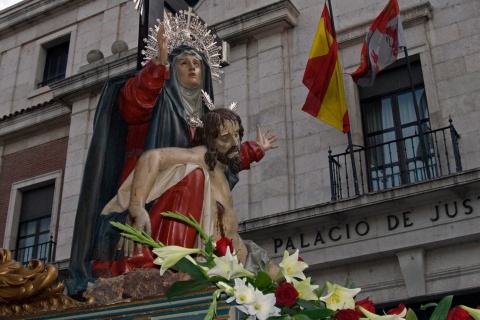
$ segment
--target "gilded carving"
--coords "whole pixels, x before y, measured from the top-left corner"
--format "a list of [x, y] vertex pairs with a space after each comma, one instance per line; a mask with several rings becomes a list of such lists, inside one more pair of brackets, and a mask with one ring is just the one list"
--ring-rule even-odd
[[0, 249], [0, 315], [15, 315], [25, 313], [59, 309], [84, 305], [82, 303], [71, 298], [63, 294], [64, 288], [63, 283], [58, 283], [54, 286], [58, 276], [58, 269], [52, 265], [45, 266], [40, 260], [30, 260], [28, 267], [24, 267], [22, 263], [12, 260], [12, 256], [10, 251], [5, 249]]

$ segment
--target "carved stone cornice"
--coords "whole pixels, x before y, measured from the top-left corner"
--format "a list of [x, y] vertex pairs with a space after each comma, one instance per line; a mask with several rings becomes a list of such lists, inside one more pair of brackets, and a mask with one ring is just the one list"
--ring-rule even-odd
[[299, 12], [290, 0], [282, 0], [272, 4], [256, 9], [210, 26], [222, 39], [232, 44], [245, 42], [246, 38], [254, 36], [263, 36], [285, 30], [293, 27], [297, 25]]

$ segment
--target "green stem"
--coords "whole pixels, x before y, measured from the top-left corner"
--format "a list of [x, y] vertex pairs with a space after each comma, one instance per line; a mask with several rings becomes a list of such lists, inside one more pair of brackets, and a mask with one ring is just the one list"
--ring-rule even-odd
[[200, 225], [195, 219], [194, 217], [190, 215], [190, 218], [188, 218], [182, 214], [170, 212], [165, 212], [161, 213], [163, 216], [173, 218], [182, 221], [195, 228], [204, 241], [208, 241], [209, 237], [203, 230]]

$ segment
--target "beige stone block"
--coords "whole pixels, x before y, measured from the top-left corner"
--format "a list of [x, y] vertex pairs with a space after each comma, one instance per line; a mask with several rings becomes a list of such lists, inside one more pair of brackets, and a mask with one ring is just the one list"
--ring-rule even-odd
[[457, 40], [460, 38], [459, 27], [457, 23], [453, 23], [453, 24], [443, 27], [437, 29], [433, 29], [428, 35], [432, 45], [433, 46], [441, 45], [449, 42]]
[[283, 106], [285, 105], [285, 92], [283, 88], [282, 88], [267, 94], [261, 95], [259, 100], [260, 106], [260, 110], [258, 111], [264, 110], [271, 109], [269, 108]]
[[84, 164], [78, 164], [65, 168], [65, 170], [64, 181], [67, 182], [78, 180], [83, 178], [84, 170]]
[[[73, 215], [73, 219], [74, 217], [75, 212], [76, 212], [79, 200], [79, 196], [78, 195], [62, 198], [62, 203], [61, 212], [71, 212]], [[63, 227], [69, 227], [73, 226], [74, 219], [73, 221], [65, 218], [60, 220], [64, 224], [59, 227], [65, 228]]]
[[477, 1], [461, 1], [461, 3], [450, 2], [446, 2], [447, 6], [439, 10], [435, 10], [433, 22], [434, 27], [437, 28], [449, 25], [453, 23], [465, 20], [480, 15], [480, 3]]
[[84, 164], [87, 152], [87, 150], [75, 150], [77, 151], [67, 152], [66, 168], [68, 168], [72, 166], [75, 166], [80, 164]]
[[[320, 170], [328, 166], [328, 152], [320, 152], [316, 153], [312, 152], [312, 153], [305, 154], [305, 150], [303, 150], [303, 155], [296, 154], [294, 162], [294, 170], [297, 175], [305, 174], [310, 172]], [[312, 147], [312, 149], [317, 150], [325, 149], [317, 143], [317, 145]]]
[[76, 135], [78, 136], [73, 136], [69, 138], [68, 145], [68, 150], [69, 152], [79, 150], [85, 150], [87, 145], [86, 139], [87, 141], [87, 135]]
[[266, 77], [281, 73], [283, 74], [284, 72], [284, 60], [282, 57], [278, 57], [280, 58], [273, 59], [266, 62], [259, 63], [258, 68], [258, 74], [262, 77]]
[[71, 249], [71, 245], [74, 231], [73, 226], [72, 228], [60, 229], [58, 233], [56, 249], [56, 254], [55, 256], [57, 261], [65, 260], [70, 258]]
[[248, 203], [245, 203], [243, 202], [239, 204], [234, 204], [234, 210], [236, 213], [237, 218], [239, 222], [246, 220], [250, 218], [249, 212], [249, 208]]
[[[236, 102], [245, 101], [247, 92], [247, 88], [246, 84], [243, 84], [229, 89], [225, 89], [223, 105], [227, 104], [228, 106], [231, 102], [238, 101]], [[215, 99], [215, 103], [217, 103], [216, 101]], [[218, 104], [221, 105], [223, 104]]]
[[77, 20], [82, 20], [107, 10], [108, 0], [97, 0], [97, 1], [89, 3], [79, 7], [78, 11]]
[[282, 46], [282, 33], [276, 33], [262, 38], [258, 40], [258, 49], [259, 55], [265, 51], [269, 51], [274, 48]]
[[102, 27], [104, 23], [103, 19], [104, 15], [101, 13], [96, 14], [96, 15], [89, 17], [83, 21], [79, 22], [77, 30], [77, 36], [81, 36], [85, 34], [94, 30], [99, 31]]
[[83, 112], [72, 114], [72, 118], [70, 132], [70, 136], [73, 137], [87, 133], [87, 128], [89, 113], [88, 111], [83, 111]]
[[466, 62], [464, 57], [460, 57], [455, 59], [450, 60], [440, 63], [434, 65], [433, 67], [435, 74], [435, 78], [438, 82], [446, 80], [460, 76], [466, 73]]
[[64, 182], [63, 188], [63, 197], [68, 197], [78, 195], [80, 192], [81, 183], [81, 179], [77, 179], [72, 181]]
[[264, 107], [260, 113], [258, 118], [254, 124], [258, 123], [265, 127], [270, 127], [276, 124], [284, 123], [285, 119], [285, 106], [279, 106], [267, 108], [270, 106], [261, 106]]
[[[268, 198], [262, 200], [262, 215], [269, 215], [287, 211], [290, 209], [289, 203], [289, 199], [287, 195], [282, 195], [284, 196], [280, 196]], [[258, 218], [256, 217], [251, 217], [254, 218]]]
[[456, 58], [462, 56], [473, 54], [480, 51], [480, 34], [479, 34], [466, 38], [462, 38], [444, 45], [432, 48], [432, 62], [437, 63]]
[[283, 175], [283, 176], [278, 175], [278, 176], [268, 180], [263, 179], [258, 183], [252, 186], [251, 198], [253, 202], [264, 200], [264, 199], [283, 195], [287, 187], [287, 176]]
[[259, 93], [260, 95], [267, 94], [274, 91], [284, 88], [284, 74], [282, 73], [283, 74], [278, 74], [270, 76], [264, 77], [260, 76], [259, 83]]
[[438, 91], [438, 96], [439, 100], [442, 100], [480, 90], [480, 82], [475, 80], [478, 80], [478, 73], [469, 73], [458, 77], [437, 83]]
[[480, 27], [480, 16], [476, 16], [464, 21], [461, 21], [458, 23], [460, 32], [460, 37], [468, 37], [479, 33]]
[[466, 72], [471, 73], [469, 72], [474, 72], [478, 73], [479, 70], [480, 72], [480, 52], [478, 52], [473, 54], [465, 56]]
[[242, 60], [246, 58], [247, 56], [247, 45], [245, 44], [238, 44], [240, 45], [232, 46], [230, 48], [230, 55], [231, 65], [226, 68], [230, 68], [232, 64], [238, 60]]

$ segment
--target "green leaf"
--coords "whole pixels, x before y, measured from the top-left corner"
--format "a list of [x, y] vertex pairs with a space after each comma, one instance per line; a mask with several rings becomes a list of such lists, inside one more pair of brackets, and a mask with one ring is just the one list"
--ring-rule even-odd
[[303, 310], [298, 313], [301, 314], [306, 315], [309, 317], [313, 319], [324, 319], [328, 317], [330, 317], [336, 314], [336, 311], [335, 311], [328, 309], [317, 309], [313, 310]]
[[267, 318], [267, 320], [292, 320], [293, 318], [289, 315], [284, 315], [282, 316], [272, 316]]
[[173, 267], [174, 268], [189, 274], [198, 280], [207, 280], [208, 278], [198, 266], [194, 264], [189, 260], [184, 257], [176, 263]]
[[415, 313], [412, 309], [408, 309], [407, 315], [406, 316], [406, 320], [417, 320], [417, 317]]
[[217, 293], [221, 292], [221, 290], [217, 290], [213, 293], [212, 302], [210, 305], [204, 320], [211, 320], [215, 317], [217, 308]]
[[169, 299], [173, 297], [174, 296], [183, 294], [189, 292], [194, 291], [198, 291], [206, 288], [211, 285], [208, 281], [202, 280], [188, 280], [184, 281], [178, 281], [176, 282], [167, 290], [166, 295]]
[[298, 298], [300, 299], [297, 299], [297, 304], [303, 308], [309, 310], [328, 310], [321, 304], [317, 304], [316, 302], [318, 301], [310, 301], [302, 299]]
[[205, 248], [205, 252], [206, 252], [208, 256], [212, 256], [213, 252], [213, 244], [210, 238], [207, 242], [206, 240]]
[[429, 303], [425, 305], [421, 305], [420, 310], [425, 310], [430, 307], [435, 307], [439, 304], [435, 303]]
[[260, 290], [264, 290], [265, 289], [269, 286], [271, 285], [272, 281], [270, 277], [267, 273], [261, 271], [259, 272], [258, 272], [257, 276], [253, 284], [254, 287]]
[[307, 315], [299, 313], [299, 314], [294, 315], [293, 318], [293, 319], [298, 320], [311, 320], [313, 319], [318, 320], [322, 318], [312, 318]]
[[200, 225], [191, 214], [189, 218], [179, 213], [169, 212], [164, 212], [160, 214], [164, 215], [163, 216], [179, 220], [195, 228], [201, 237], [204, 241], [208, 241], [209, 237], [208, 236], [201, 227]]
[[430, 318], [430, 320], [445, 320], [447, 317], [448, 312], [451, 306], [453, 297], [452, 294], [441, 299], [437, 306], [434, 310]]

